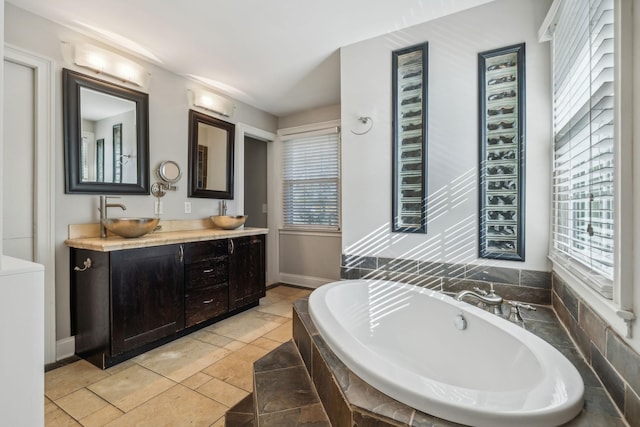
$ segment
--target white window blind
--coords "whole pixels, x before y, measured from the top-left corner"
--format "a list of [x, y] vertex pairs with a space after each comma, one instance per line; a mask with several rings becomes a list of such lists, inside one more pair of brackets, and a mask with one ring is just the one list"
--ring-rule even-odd
[[614, 44], [614, 0], [565, 0], [560, 5], [552, 35], [553, 63], [554, 149], [553, 187], [553, 257], [567, 260], [574, 265], [588, 284], [610, 298], [612, 290], [614, 247]]
[[283, 195], [283, 217], [284, 227], [300, 227], [320, 229], [338, 230], [340, 225], [340, 192], [339, 134], [336, 128], [329, 132], [313, 132], [286, 137], [283, 143], [282, 169]]

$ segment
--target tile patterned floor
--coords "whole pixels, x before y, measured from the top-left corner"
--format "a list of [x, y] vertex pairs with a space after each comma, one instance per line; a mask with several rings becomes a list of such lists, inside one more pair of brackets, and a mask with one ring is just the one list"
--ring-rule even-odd
[[268, 291], [259, 306], [143, 354], [106, 370], [100, 370], [83, 359], [45, 373], [45, 423], [46, 427], [71, 426], [201, 426], [224, 427], [224, 413], [251, 392], [253, 387], [252, 374], [253, 362], [281, 344], [291, 339], [291, 303], [295, 300], [309, 295], [310, 291], [286, 286], [278, 286]]

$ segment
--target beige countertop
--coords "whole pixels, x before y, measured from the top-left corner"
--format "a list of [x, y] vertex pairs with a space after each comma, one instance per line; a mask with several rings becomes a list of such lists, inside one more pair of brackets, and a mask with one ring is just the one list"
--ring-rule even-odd
[[120, 250], [184, 243], [241, 237], [269, 233], [267, 228], [241, 228], [233, 230], [227, 230], [211, 228], [200, 228], [185, 230], [180, 226], [176, 226], [176, 221], [166, 222], [159, 223], [170, 231], [158, 231], [136, 238], [124, 238], [110, 234], [107, 238], [100, 238], [98, 224], [69, 225], [69, 239], [65, 240], [65, 244], [70, 247], [105, 252]]

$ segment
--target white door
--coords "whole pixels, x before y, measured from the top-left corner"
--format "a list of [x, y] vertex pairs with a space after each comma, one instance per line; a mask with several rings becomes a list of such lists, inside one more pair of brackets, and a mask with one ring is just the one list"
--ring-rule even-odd
[[3, 163], [2, 167], [3, 181], [3, 247], [2, 254], [30, 261], [35, 261], [34, 246], [34, 139], [34, 69], [5, 60], [4, 65], [4, 96]]
[[4, 45], [3, 103], [2, 174], [3, 178], [1, 191], [3, 196], [2, 209], [2, 254], [28, 260], [45, 265], [45, 304], [44, 308], [45, 328], [45, 363], [56, 362], [55, 279], [55, 235], [54, 231], [55, 151], [53, 61], [8, 45]]

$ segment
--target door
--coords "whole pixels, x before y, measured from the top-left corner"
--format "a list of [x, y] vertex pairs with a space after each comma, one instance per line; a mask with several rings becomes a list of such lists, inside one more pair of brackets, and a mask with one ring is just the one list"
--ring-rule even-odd
[[181, 244], [115, 251], [111, 254], [112, 284], [112, 356], [137, 348], [143, 345], [171, 335], [184, 328], [184, 280], [183, 253]]
[[249, 136], [245, 136], [244, 145], [244, 170], [245, 174], [244, 181], [244, 212], [248, 217], [245, 225], [249, 227], [254, 227], [267, 228], [267, 143]]
[[36, 261], [34, 251], [34, 121], [34, 69], [6, 60], [4, 62], [3, 160], [2, 164], [3, 184], [2, 192], [3, 196], [3, 247], [2, 254], [30, 261]]
[[230, 311], [258, 301], [262, 297], [266, 296], [265, 269], [265, 235], [257, 235], [253, 236], [229, 239], [229, 301]]
[[55, 164], [56, 160], [54, 123], [55, 95], [53, 80], [54, 70], [53, 60], [9, 46], [4, 46], [3, 102], [3, 116], [4, 123], [2, 173], [4, 177], [1, 190], [4, 198], [2, 205], [3, 229], [1, 233], [8, 240], [2, 242], [4, 254], [32, 260], [45, 266], [45, 363], [56, 362], [55, 263], [55, 251], [56, 239], [54, 227]]

